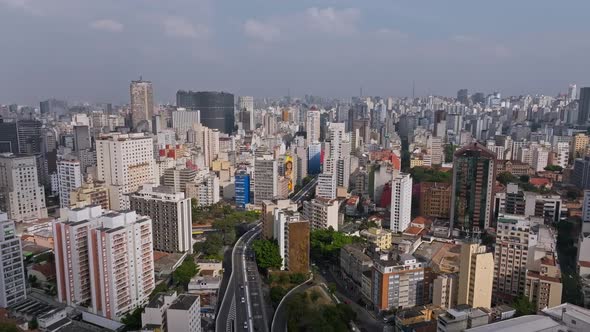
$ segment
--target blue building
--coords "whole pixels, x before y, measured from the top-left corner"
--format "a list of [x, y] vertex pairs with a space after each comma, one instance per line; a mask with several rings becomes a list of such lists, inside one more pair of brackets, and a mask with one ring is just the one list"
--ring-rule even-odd
[[308, 175], [318, 175], [321, 171], [321, 143], [317, 142], [315, 143], [311, 143], [308, 147]]
[[237, 205], [243, 208], [250, 203], [250, 175], [244, 172], [235, 175], [235, 200]]

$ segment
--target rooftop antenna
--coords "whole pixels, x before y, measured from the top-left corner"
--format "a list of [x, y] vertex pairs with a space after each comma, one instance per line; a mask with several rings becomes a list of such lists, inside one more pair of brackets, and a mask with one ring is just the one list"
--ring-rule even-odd
[[140, 77], [139, 81], [140, 81], [144, 80], [142, 79], [142, 75], [140, 75]]
[[364, 97], [363, 96], [363, 89], [361, 85], [360, 90], [360, 98]]
[[412, 99], [415, 99], [415, 82], [413, 79], [412, 86]]

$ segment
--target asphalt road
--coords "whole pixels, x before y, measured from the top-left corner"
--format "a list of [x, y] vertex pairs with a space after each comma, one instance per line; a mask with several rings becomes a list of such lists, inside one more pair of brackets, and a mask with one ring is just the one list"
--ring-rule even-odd
[[[261, 301], [252, 292], [256, 293], [256, 284], [250, 291], [250, 282], [246, 282], [247, 269], [246, 264], [246, 248], [251, 242], [261, 231], [261, 226], [258, 225], [246, 233], [237, 241], [232, 251], [231, 259], [232, 271], [216, 319], [216, 332], [223, 332], [248, 331], [267, 331], [253, 328], [256, 320], [252, 307], [257, 307], [250, 301], [254, 300], [254, 303]], [[260, 282], [260, 277], [253, 277]], [[266, 315], [261, 315], [263, 320]]]
[[277, 308], [273, 319], [271, 328], [271, 332], [287, 332], [287, 319], [288, 319], [286, 303], [297, 294], [303, 293], [312, 287], [316, 285], [312, 283], [308, 284], [309, 280], [304, 283], [298, 286], [293, 289], [282, 299]]
[[308, 194], [312, 191], [310, 190], [315, 190], [316, 185], [318, 180], [316, 175], [308, 184], [307, 184], [294, 195], [292, 196], [291, 200], [297, 204], [301, 204], [308, 196]]

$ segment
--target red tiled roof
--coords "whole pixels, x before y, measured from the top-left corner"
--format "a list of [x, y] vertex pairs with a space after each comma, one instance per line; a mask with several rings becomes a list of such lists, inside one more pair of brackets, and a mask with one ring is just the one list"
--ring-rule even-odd
[[416, 235], [416, 236], [420, 234], [420, 233], [425, 230], [422, 228], [411, 226], [412, 227], [408, 227], [403, 233], [405, 234], [412, 235]]
[[417, 224], [425, 225], [427, 224], [429, 220], [425, 217], [421, 216], [418, 216], [412, 220], [412, 223]]
[[530, 178], [529, 183], [535, 186], [540, 186], [547, 185], [551, 184], [551, 181], [549, 179], [545, 178]]

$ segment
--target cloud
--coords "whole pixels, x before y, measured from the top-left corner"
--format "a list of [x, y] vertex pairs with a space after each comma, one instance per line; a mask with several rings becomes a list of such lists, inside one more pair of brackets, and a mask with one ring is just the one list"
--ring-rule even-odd
[[243, 31], [248, 37], [266, 42], [270, 42], [276, 40], [280, 35], [280, 28], [270, 23], [266, 23], [251, 19], [246, 21], [243, 27]]
[[112, 32], [121, 32], [124, 28], [123, 24], [120, 23], [114, 20], [108, 19], [100, 19], [102, 20], [97, 20], [90, 23], [90, 27], [93, 29], [98, 30]]
[[192, 23], [181, 17], [170, 16], [163, 18], [162, 24], [164, 28], [166, 34], [171, 37], [179, 38], [200, 39], [204, 39], [208, 38], [209, 34], [209, 30], [205, 25], [199, 24], [195, 26]]
[[303, 35], [308, 39], [318, 35], [349, 36], [358, 32], [358, 23], [360, 20], [360, 11], [354, 8], [338, 9], [331, 7], [324, 8], [312, 7], [299, 12], [287, 15], [279, 16], [273, 16], [264, 20], [248, 19], [243, 25], [243, 33], [248, 37], [263, 42], [275, 42], [279, 40], [294, 39]]

